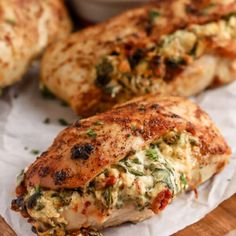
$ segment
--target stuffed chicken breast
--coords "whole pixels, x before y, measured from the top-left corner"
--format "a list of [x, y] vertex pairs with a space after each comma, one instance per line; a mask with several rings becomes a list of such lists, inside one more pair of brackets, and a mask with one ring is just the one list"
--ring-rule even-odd
[[133, 97], [151, 93], [172, 94], [187, 96], [194, 95], [211, 86], [229, 83], [236, 78], [236, 59], [235, 55], [236, 43], [236, 1], [230, 0], [206, 0], [202, 1], [188, 0], [169, 0], [167, 1], [157, 1], [156, 5], [150, 5], [129, 11], [106, 22], [73, 34], [67, 39], [52, 45], [45, 53], [42, 64], [42, 83], [60, 98], [68, 102], [79, 115], [88, 115], [105, 110], [119, 102], [126, 101]]
[[71, 24], [64, 6], [62, 0], [26, 0], [28, 1], [20, 0], [0, 0], [0, 89], [20, 80], [26, 71], [31, 61], [40, 54], [45, 47], [51, 42], [60, 39], [65, 38], [69, 33], [71, 29]]
[[16, 190], [17, 198], [12, 201], [12, 209], [18, 211], [32, 223], [34, 232], [40, 235], [80, 235], [100, 235], [95, 231], [107, 227], [117, 225], [128, 221], [138, 222], [153, 216], [161, 211], [179, 194], [184, 191], [194, 189], [215, 174], [221, 171], [228, 161], [231, 152], [223, 137], [210, 118], [195, 104], [183, 98], [175, 97], [161, 97], [150, 96], [136, 99], [121, 105], [107, 112], [76, 122], [64, 130], [58, 135], [49, 149], [38, 157], [36, 161], [21, 174], [20, 183]]

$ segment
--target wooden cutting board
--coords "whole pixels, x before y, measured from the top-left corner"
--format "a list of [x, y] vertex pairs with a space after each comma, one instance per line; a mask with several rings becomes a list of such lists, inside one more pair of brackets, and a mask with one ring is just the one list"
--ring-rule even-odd
[[[217, 208], [200, 221], [194, 224], [175, 234], [174, 236], [188, 236], [192, 235], [197, 236], [222, 236], [233, 231], [235, 231], [235, 235], [236, 233], [236, 193], [234, 196], [224, 202]], [[2, 217], [0, 217], [0, 235], [3, 236], [16, 236], [16, 235], [13, 231], [6, 223]], [[23, 235], [26, 236], [28, 235]]]

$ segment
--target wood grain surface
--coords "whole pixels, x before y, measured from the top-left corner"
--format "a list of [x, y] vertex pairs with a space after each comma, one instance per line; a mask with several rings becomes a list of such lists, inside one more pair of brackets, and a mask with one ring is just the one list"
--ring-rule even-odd
[[[189, 226], [183, 230], [175, 234], [174, 236], [188, 236], [192, 235], [197, 236], [222, 236], [227, 234], [233, 231], [236, 231], [236, 193], [235, 195], [221, 204], [220, 206], [210, 213], [204, 218], [198, 222], [194, 224]], [[3, 236], [16, 236], [16, 235], [13, 231], [6, 223], [2, 217], [0, 217], [0, 235]], [[28, 235], [23, 235], [26, 236]]]

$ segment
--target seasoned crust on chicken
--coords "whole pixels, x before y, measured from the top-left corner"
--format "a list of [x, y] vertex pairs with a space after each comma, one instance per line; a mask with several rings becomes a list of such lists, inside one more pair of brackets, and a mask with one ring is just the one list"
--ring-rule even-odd
[[209, 116], [195, 104], [186, 99], [177, 97], [163, 97], [147, 96], [130, 101], [104, 113], [76, 122], [61, 132], [54, 141], [51, 147], [39, 157], [23, 174], [23, 181], [17, 189], [18, 198], [12, 202], [12, 208], [20, 211], [25, 216], [30, 218], [39, 235], [69, 235], [65, 233], [84, 228], [89, 228], [99, 229], [120, 224], [127, 221], [137, 222], [150, 217], [164, 209], [173, 198], [184, 190], [193, 189], [216, 173], [220, 172], [227, 163], [231, 153], [230, 149]]
[[[196, 94], [213, 85], [219, 85], [228, 83], [234, 80], [236, 76], [235, 66], [236, 24], [236, 1], [216, 1], [212, 0], [198, 1], [180, 0], [159, 1], [156, 5], [150, 5], [129, 11], [106, 22], [83, 30], [73, 34], [67, 39], [52, 45], [46, 52], [43, 58], [41, 76], [43, 84], [56, 95], [69, 103], [74, 110], [80, 115], [88, 115], [105, 110], [117, 103], [126, 101], [133, 97], [150, 93], [154, 94], [158, 93], [182, 95], [187, 96]], [[197, 86], [194, 85], [197, 80]]]
[[[43, 153], [41, 157], [30, 167], [26, 174], [26, 183], [27, 187], [39, 185], [50, 189], [83, 187], [93, 178], [107, 167], [117, 162], [122, 159], [128, 154], [145, 148], [164, 134], [174, 129], [188, 132], [197, 137], [201, 140], [201, 153], [204, 154], [198, 161], [211, 161], [210, 159], [205, 160], [205, 155], [219, 155], [230, 152], [224, 140], [207, 115], [195, 105], [187, 100], [175, 97], [171, 98], [167, 97], [162, 98], [148, 97], [137, 99], [138, 102], [129, 102], [110, 111], [77, 122], [61, 132], [47, 152]], [[91, 144], [92, 150], [90, 156], [86, 161], [82, 160], [77, 161], [70, 157], [73, 150], [76, 145], [81, 148]], [[57, 180], [57, 175], [63, 172], [65, 175], [61, 180]], [[103, 125], [96, 125], [97, 121], [102, 121]]]
[[0, 0], [0, 89], [13, 83], [21, 79], [23, 75], [26, 71], [31, 61], [40, 54], [45, 47], [51, 42], [56, 40], [65, 38], [69, 33], [71, 29], [71, 23], [68, 17], [63, 1], [59, 0], [40, 0], [42, 1], [34, 0]]

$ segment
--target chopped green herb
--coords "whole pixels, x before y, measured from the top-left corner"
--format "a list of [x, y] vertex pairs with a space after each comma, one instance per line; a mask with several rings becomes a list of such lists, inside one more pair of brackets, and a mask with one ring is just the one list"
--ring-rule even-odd
[[46, 119], [42, 122], [45, 124], [49, 124], [50, 122], [50, 118], [44, 118]]
[[187, 180], [183, 173], [181, 173], [180, 178], [181, 183], [184, 185], [184, 188], [188, 185]]
[[99, 120], [98, 120], [93, 124], [98, 125], [103, 125], [105, 123], [103, 122]]
[[151, 10], [149, 13], [149, 18], [151, 22], [153, 22], [157, 19], [156, 18], [161, 16], [160, 12], [155, 10]]
[[14, 26], [15, 24], [16, 26], [16, 21], [13, 19], [5, 19], [5, 22]]
[[43, 86], [40, 88], [41, 92], [41, 93], [44, 99], [48, 99], [51, 100], [55, 99], [55, 95], [53, 94], [52, 93], [46, 86]]
[[131, 126], [131, 130], [134, 131], [138, 130], [137, 129], [137, 127], [136, 126], [132, 124]]
[[132, 162], [136, 164], [141, 164], [140, 160], [138, 158], [134, 158], [133, 160], [132, 158]]
[[36, 155], [37, 155], [41, 152], [39, 150], [33, 149], [31, 150], [31, 154]]
[[139, 108], [137, 109], [140, 111], [145, 111], [146, 110], [145, 105], [141, 104]]
[[157, 161], [158, 159], [158, 154], [155, 148], [150, 147], [148, 150], [147, 149], [145, 155], [150, 159], [154, 161]]
[[91, 128], [87, 130], [87, 135], [93, 138], [96, 138], [97, 136], [96, 132], [92, 129]]
[[64, 119], [63, 118], [59, 118], [58, 121], [60, 125], [64, 126], [68, 126], [69, 124], [69, 122], [68, 122]]
[[40, 192], [41, 190], [40, 186], [38, 185], [36, 185], [35, 188], [35, 192]]

